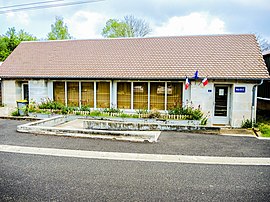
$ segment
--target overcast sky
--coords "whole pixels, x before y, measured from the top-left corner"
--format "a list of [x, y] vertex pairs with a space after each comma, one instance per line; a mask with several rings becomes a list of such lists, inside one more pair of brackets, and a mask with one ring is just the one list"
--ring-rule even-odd
[[[50, 30], [50, 26], [55, 20], [55, 16], [62, 16], [69, 29], [70, 34], [77, 39], [84, 39], [101, 38], [102, 29], [108, 19], [112, 18], [117, 19], [121, 19], [126, 15], [132, 15], [138, 18], [142, 18], [149, 23], [152, 29], [151, 36], [188, 35], [195, 35], [241, 33], [253, 33], [258, 34], [270, 42], [270, 11], [269, 0], [104, 0], [104, 1], [86, 4], [71, 6], [38, 10], [31, 10], [12, 13], [0, 14], [0, 34], [4, 34], [9, 27], [15, 27], [17, 31], [23, 29], [37, 37], [44, 39]], [[45, 1], [47, 0], [0, 0], [0, 7], [28, 3]], [[77, 0], [64, 0], [64, 2], [73, 2]]]

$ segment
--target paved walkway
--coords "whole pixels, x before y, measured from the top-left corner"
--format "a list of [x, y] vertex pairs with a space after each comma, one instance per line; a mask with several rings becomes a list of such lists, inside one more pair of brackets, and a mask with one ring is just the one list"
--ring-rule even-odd
[[103, 159], [113, 160], [136, 161], [160, 162], [173, 163], [182, 163], [205, 164], [211, 164], [234, 165], [270, 165], [270, 158], [263, 158], [231, 157], [223, 157], [201, 156], [174, 155], [154, 154], [145, 154], [131, 153], [109, 152], [88, 151], [80, 150], [57, 149], [51, 148], [29, 147], [16, 146], [8, 145], [0, 145], [0, 152], [4, 152], [26, 154], [30, 154], [51, 156], [70, 157], [80, 158]]

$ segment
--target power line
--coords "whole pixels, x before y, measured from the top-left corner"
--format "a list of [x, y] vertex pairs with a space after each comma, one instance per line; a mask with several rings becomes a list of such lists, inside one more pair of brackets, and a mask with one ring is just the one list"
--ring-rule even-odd
[[46, 1], [38, 2], [23, 4], [14, 5], [10, 6], [0, 7], [0, 9], [8, 8], [19, 7], [32, 5], [41, 4], [46, 4], [56, 2], [63, 1], [65, 0], [54, 0], [50, 1]]
[[38, 6], [27, 7], [12, 9], [0, 11], [0, 14], [3, 14], [11, 12], [18, 12], [24, 10], [32, 10], [41, 9], [57, 7], [67, 6], [83, 4], [90, 3], [98, 2], [102, 1], [106, 1], [104, 0], [89, 0], [87, 1], [70, 2], [68, 3], [54, 4]]

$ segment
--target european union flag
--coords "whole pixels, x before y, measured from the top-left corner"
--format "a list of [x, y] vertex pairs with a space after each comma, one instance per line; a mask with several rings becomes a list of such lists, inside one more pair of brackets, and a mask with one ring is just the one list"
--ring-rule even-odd
[[198, 74], [198, 70], [196, 70], [196, 72], [195, 72], [193, 77], [196, 81], [199, 77]]

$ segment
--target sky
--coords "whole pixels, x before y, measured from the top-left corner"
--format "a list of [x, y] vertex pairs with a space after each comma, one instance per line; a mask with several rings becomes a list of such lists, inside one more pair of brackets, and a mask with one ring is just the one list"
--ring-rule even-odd
[[[51, 31], [51, 26], [55, 21], [55, 16], [61, 16], [68, 27], [70, 34], [76, 39], [89, 39], [102, 38], [101, 32], [108, 19], [122, 19], [127, 15], [133, 15], [134, 17], [143, 19], [150, 24], [152, 32], [147, 36], [161, 36], [196, 35], [221, 34], [243, 34], [250, 33], [259, 35], [270, 42], [270, 4], [269, 0], [104, 0], [97, 2], [63, 7], [34, 10], [28, 10], [17, 12], [1, 14], [0, 15], [0, 35], [4, 34], [11, 27], [15, 27], [18, 32], [21, 29], [35, 36], [40, 39], [46, 39], [47, 35]], [[0, 7], [15, 5], [19, 4], [45, 1], [49, 0], [0, 0]], [[77, 0], [63, 0], [63, 2], [73, 2]], [[0, 13], [3, 9], [0, 8]]]

